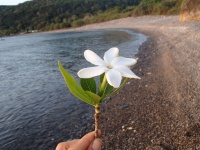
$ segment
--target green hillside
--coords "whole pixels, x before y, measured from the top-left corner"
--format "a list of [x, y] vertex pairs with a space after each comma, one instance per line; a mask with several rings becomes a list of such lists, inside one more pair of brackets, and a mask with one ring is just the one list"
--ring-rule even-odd
[[8, 35], [20, 33], [25, 32], [31, 32], [35, 30], [44, 31], [66, 28], [74, 27], [78, 27], [83, 25], [111, 20], [124, 17], [143, 15], [163, 15], [161, 14], [171, 15], [178, 14], [180, 9], [181, 3], [184, 0], [32, 0], [16, 6], [0, 6], [0, 35]]

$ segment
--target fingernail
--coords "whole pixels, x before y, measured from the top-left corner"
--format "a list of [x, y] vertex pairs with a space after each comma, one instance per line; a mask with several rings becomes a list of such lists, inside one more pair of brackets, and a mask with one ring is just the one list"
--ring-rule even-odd
[[100, 139], [95, 139], [93, 142], [92, 146], [93, 150], [101, 150], [102, 142]]

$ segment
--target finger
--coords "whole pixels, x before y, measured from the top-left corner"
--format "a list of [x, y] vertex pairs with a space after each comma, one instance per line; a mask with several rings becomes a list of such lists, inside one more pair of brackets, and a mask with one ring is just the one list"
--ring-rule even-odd
[[56, 150], [67, 150], [78, 142], [78, 139], [75, 139], [75, 140], [64, 142], [59, 143], [56, 148]]
[[[91, 132], [82, 137], [75, 145], [73, 148], [75, 149], [73, 150], [84, 150], [88, 148], [91, 143], [95, 138], [95, 132], [93, 132], [95, 131]], [[101, 135], [101, 131], [98, 132], [99, 136]]]
[[89, 146], [87, 150], [101, 150], [102, 144], [102, 140], [98, 138], [96, 139], [94, 139], [94, 140]]

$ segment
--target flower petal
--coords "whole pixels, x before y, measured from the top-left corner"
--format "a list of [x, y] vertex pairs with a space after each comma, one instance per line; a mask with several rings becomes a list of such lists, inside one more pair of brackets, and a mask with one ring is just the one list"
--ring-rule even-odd
[[105, 73], [108, 83], [115, 88], [118, 88], [120, 86], [122, 78], [121, 74], [118, 70], [112, 69], [110, 69]]
[[77, 73], [80, 78], [89, 78], [100, 75], [106, 71], [107, 70], [108, 70], [106, 67], [102, 66], [99, 66], [95, 67], [91, 67], [82, 69]]
[[100, 58], [97, 54], [90, 50], [86, 50], [84, 53], [84, 57], [85, 57], [87, 61], [95, 65], [99, 65], [104, 66], [106, 65], [103, 59]]
[[115, 69], [119, 71], [123, 77], [132, 78], [141, 79], [141, 78], [135, 75], [128, 67], [120, 65], [117, 65], [116, 67], [115, 65], [113, 69]]
[[137, 63], [137, 60], [132, 58], [118, 57], [114, 59], [111, 64], [112, 66], [119, 65], [131, 66]]
[[111, 48], [107, 51], [106, 51], [104, 55], [104, 59], [107, 65], [110, 65], [113, 60], [117, 57], [119, 53], [119, 49], [116, 47], [112, 47], [114, 48]]

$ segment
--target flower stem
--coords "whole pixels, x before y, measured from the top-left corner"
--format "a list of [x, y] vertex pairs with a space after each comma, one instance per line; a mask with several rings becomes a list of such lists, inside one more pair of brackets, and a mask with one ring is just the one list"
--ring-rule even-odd
[[99, 126], [98, 128], [99, 124], [99, 119], [100, 109], [99, 105], [96, 105], [95, 108], [95, 116], [94, 114], [95, 122], [95, 139], [99, 137], [98, 134], [98, 130]]
[[103, 96], [105, 88], [107, 84], [107, 79], [105, 73], [103, 79], [103, 80], [100, 86], [100, 90], [98, 95]]

